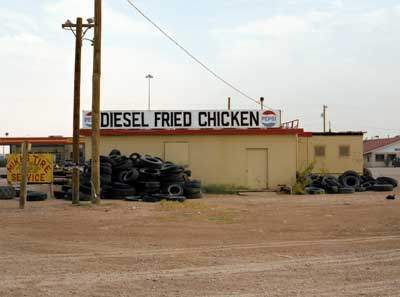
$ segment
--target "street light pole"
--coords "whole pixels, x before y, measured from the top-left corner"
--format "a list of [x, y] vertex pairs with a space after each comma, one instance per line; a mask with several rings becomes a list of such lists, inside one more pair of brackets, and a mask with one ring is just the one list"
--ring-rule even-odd
[[149, 73], [146, 77], [148, 80], [148, 109], [150, 112], [151, 108], [151, 79], [152, 79], [155, 77], [150, 74]]

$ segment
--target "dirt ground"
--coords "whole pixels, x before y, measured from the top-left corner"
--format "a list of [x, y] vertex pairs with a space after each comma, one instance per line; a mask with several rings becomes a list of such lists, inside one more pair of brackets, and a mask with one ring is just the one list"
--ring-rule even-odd
[[102, 205], [74, 207], [64, 201], [51, 200], [44, 202], [29, 203], [26, 210], [18, 210], [18, 200], [0, 201], [0, 296], [28, 296], [32, 297], [55, 296], [237, 296], [245, 297], [260, 296], [400, 296], [400, 200], [390, 201], [384, 199], [387, 194], [373, 193], [361, 193], [353, 195], [303, 196], [286, 196], [273, 193], [253, 193], [246, 196], [208, 196], [204, 199], [191, 202], [151, 204], [117, 201], [103, 201]]

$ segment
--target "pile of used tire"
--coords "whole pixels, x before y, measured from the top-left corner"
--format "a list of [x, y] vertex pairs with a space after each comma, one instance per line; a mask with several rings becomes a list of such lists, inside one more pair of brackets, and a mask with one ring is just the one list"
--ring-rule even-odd
[[305, 189], [305, 192], [309, 194], [351, 194], [357, 192], [375, 191], [380, 192], [391, 191], [398, 186], [398, 181], [389, 177], [383, 177], [373, 178], [369, 171], [364, 171], [363, 176], [354, 171], [347, 171], [338, 177], [327, 175], [319, 175], [313, 174], [308, 176], [309, 184]]
[[[193, 199], [202, 198], [201, 183], [200, 181], [190, 179], [191, 171], [186, 169], [171, 162], [166, 162], [159, 158], [148, 155], [141, 155], [137, 153], [133, 153], [129, 157], [122, 155], [119, 150], [114, 150], [107, 156], [100, 156], [101, 191], [100, 195], [102, 199], [123, 199], [131, 201], [157, 202], [163, 200], [168, 200], [183, 201], [187, 199]], [[91, 168], [89, 162], [84, 168], [80, 181], [80, 194], [81, 200], [90, 200], [91, 192]], [[63, 186], [63, 191], [57, 193], [58, 198], [71, 198], [71, 189]]]
[[[10, 186], [0, 186], [0, 200], [9, 200], [20, 197], [20, 192], [19, 188]], [[31, 191], [27, 191], [27, 201], [32, 202], [39, 201], [43, 201], [47, 200], [48, 197], [46, 193]]]

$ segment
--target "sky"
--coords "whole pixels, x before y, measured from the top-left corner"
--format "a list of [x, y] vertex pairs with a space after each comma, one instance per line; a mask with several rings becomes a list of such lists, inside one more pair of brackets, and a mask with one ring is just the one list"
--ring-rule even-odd
[[[301, 127], [308, 131], [322, 131], [322, 105], [328, 105], [327, 115], [334, 131], [367, 131], [367, 137], [400, 135], [399, 109], [400, 77], [400, 1], [380, 0], [213, 0], [194, 1], [173, 0], [133, 0], [144, 12], [202, 61], [227, 80], [254, 98], [265, 97], [265, 105], [283, 112], [283, 121], [299, 119]], [[61, 29], [61, 24], [68, 19], [74, 20], [79, 16], [85, 19], [93, 16], [93, 0], [0, 0], [0, 80], [1, 86], [0, 135], [23, 136], [72, 135], [74, 40], [72, 33]], [[150, 73], [155, 77], [152, 81], [152, 109], [226, 109], [228, 97], [232, 97], [232, 107], [236, 109], [258, 109], [257, 105], [218, 81], [194, 62], [146, 21], [124, 0], [104, 0], [103, 64], [101, 109], [143, 110], [147, 108], [147, 83], [145, 76]], [[91, 77], [93, 48], [87, 40], [83, 47], [82, 109], [89, 110], [91, 106]], [[93, 33], [88, 31], [87, 37], [91, 38]]]

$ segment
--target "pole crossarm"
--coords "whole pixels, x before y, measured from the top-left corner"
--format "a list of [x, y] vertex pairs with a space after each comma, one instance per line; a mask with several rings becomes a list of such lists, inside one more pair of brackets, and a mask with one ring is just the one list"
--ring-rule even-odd
[[[70, 23], [72, 24], [62, 24], [62, 28], [64, 29], [68, 29], [77, 28], [77, 24], [76, 24]], [[93, 28], [96, 26], [93, 24], [82, 24], [82, 27], [85, 28]]]

